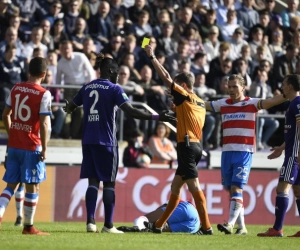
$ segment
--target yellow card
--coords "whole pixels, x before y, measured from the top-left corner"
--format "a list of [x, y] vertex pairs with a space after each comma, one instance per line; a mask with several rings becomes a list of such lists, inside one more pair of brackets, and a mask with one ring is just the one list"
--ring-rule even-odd
[[149, 45], [150, 39], [151, 38], [144, 37], [142, 43], [141, 48], [145, 48], [146, 45]]

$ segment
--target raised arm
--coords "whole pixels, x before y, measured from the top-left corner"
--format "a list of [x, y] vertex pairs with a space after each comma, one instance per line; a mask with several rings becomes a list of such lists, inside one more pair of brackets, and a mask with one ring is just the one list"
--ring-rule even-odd
[[209, 111], [214, 111], [212, 107], [210, 102], [206, 101], [205, 104], [206, 110]]
[[273, 98], [265, 99], [261, 100], [261, 108], [264, 109], [268, 109], [272, 107], [280, 104], [286, 101], [287, 101], [287, 99], [283, 97], [282, 93], [281, 95], [274, 96]]
[[152, 64], [154, 67], [156, 71], [160, 78], [161, 78], [168, 88], [171, 88], [173, 81], [169, 73], [160, 63], [156, 58], [153, 51], [152, 47], [149, 45], [148, 44], [145, 48], [145, 50], [148, 56], [151, 60]]

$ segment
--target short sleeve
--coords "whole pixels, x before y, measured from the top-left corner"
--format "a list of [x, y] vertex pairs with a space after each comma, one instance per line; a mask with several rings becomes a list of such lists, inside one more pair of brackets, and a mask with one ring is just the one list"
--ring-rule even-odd
[[119, 107], [123, 104], [130, 101], [127, 95], [124, 91], [119, 85], [116, 85], [114, 86], [115, 90], [115, 102], [118, 107]]
[[41, 101], [39, 114], [42, 115], [51, 115], [51, 94], [48, 90], [44, 92], [43, 96]]
[[220, 112], [220, 110], [224, 103], [224, 99], [219, 99], [221, 100], [212, 101], [210, 102], [211, 106], [212, 107], [214, 112]]

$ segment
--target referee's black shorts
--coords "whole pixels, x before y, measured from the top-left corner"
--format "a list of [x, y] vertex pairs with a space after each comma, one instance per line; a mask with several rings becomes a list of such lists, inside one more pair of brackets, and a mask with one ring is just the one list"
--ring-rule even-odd
[[198, 178], [198, 172], [197, 165], [200, 160], [202, 156], [202, 148], [200, 142], [190, 142], [190, 144], [188, 148], [185, 143], [183, 142], [177, 144], [178, 164], [178, 166], [175, 175], [180, 175], [183, 180]]

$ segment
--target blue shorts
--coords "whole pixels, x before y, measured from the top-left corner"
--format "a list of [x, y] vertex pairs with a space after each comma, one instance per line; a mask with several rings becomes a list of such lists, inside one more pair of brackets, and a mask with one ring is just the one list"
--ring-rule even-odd
[[243, 151], [223, 151], [222, 154], [221, 165], [222, 185], [226, 187], [228, 189], [233, 185], [239, 187], [239, 188], [243, 188], [245, 184], [247, 184], [251, 168], [252, 162], [252, 153]]
[[294, 185], [300, 185], [300, 172], [298, 167], [297, 158], [293, 156], [285, 156], [283, 164], [280, 171], [279, 181], [284, 181]]
[[87, 145], [83, 144], [82, 147], [82, 151], [83, 157], [80, 175], [80, 179], [89, 178], [93, 178], [99, 181], [109, 182], [113, 182], [116, 180], [116, 176], [118, 171], [119, 160], [118, 151], [118, 147], [112, 147], [100, 145]]
[[[193, 233], [197, 232], [200, 226], [200, 222], [198, 213], [196, 209], [190, 202], [184, 201], [185, 202], [180, 202], [170, 217], [167, 221], [172, 232], [178, 232]], [[165, 206], [161, 209], [165, 210]]]
[[4, 175], [3, 180], [8, 183], [20, 183], [18, 182], [27, 183], [39, 183], [46, 180], [46, 167], [45, 162], [39, 161], [40, 151], [21, 150], [23, 149], [8, 148], [8, 155], [6, 165], [6, 170]]

